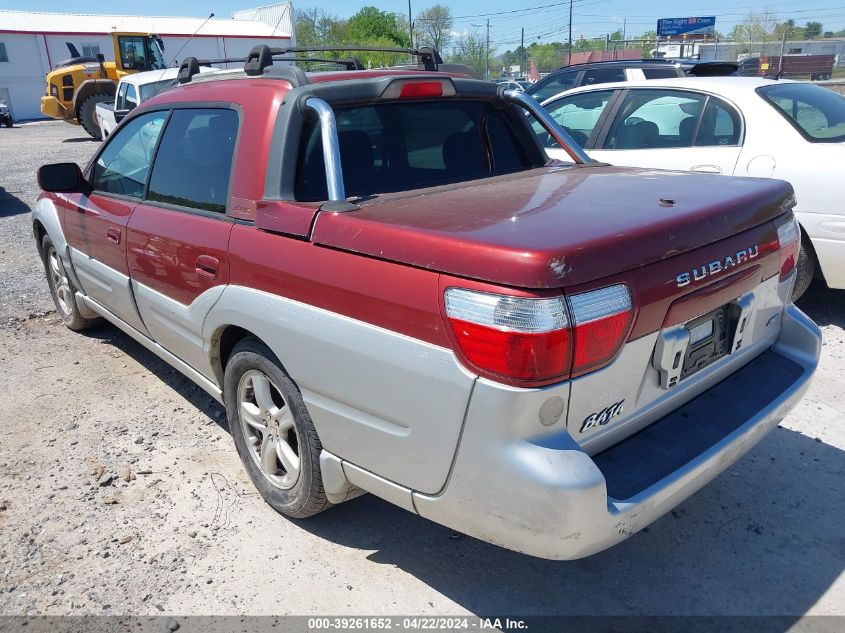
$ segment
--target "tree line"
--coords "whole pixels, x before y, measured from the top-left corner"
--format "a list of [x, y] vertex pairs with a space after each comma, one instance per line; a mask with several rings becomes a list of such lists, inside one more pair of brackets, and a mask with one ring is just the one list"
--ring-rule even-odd
[[[453, 29], [454, 21], [451, 8], [440, 3], [419, 11], [410, 25], [407, 15], [384, 11], [372, 6], [365, 6], [349, 18], [341, 18], [316, 7], [297, 9], [295, 16], [295, 33], [297, 45], [304, 46], [361, 45], [377, 47], [411, 47], [413, 37], [413, 46], [431, 46], [437, 49], [448, 63], [467, 64], [483, 76], [487, 62], [494, 69], [493, 59], [496, 49], [486, 46], [486, 40], [476, 28], [457, 33]], [[369, 67], [389, 66], [409, 62], [408, 56], [399, 53], [363, 52], [353, 54]], [[342, 53], [327, 53], [328, 58], [344, 57]]]
[[[341, 18], [316, 7], [297, 9], [295, 17], [295, 33], [298, 46], [362, 45], [380, 47], [431, 46], [439, 50], [445, 61], [470, 66], [482, 77], [488, 64], [492, 75], [497, 77], [502, 66], [521, 65], [526, 68], [532, 59], [542, 73], [566, 64], [569, 48], [566, 42], [531, 42], [527, 46], [505, 51], [497, 57], [496, 47], [487, 45], [486, 35], [477, 26], [456, 32], [451, 8], [442, 4], [436, 4], [418, 12], [409, 25], [408, 15], [384, 11], [372, 6], [365, 6], [349, 18]], [[718, 40], [730, 40], [751, 45], [787, 39], [796, 40], [845, 36], [845, 29], [838, 31], [825, 30], [821, 22], [809, 21], [801, 27], [793, 20], [780, 21], [773, 12], [765, 11], [760, 13], [750, 13], [727, 34], [717, 33]], [[623, 38], [621, 29], [608, 34], [609, 47], [640, 48], [644, 57], [648, 57], [657, 39], [656, 30], [651, 30], [634, 37]], [[407, 55], [379, 52], [355, 52], [356, 56], [368, 67], [390, 66], [410, 62]], [[572, 42], [572, 53], [605, 49], [605, 38], [584, 38], [580, 36]], [[325, 55], [333, 59], [346, 56], [342, 53], [332, 52]]]

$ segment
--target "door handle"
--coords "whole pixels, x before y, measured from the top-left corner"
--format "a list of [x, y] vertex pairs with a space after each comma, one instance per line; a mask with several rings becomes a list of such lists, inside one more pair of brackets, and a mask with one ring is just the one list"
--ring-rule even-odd
[[116, 244], [120, 244], [121, 238], [121, 230], [117, 228], [111, 227], [107, 229], [107, 239], [111, 242]]
[[705, 164], [703, 165], [697, 165], [690, 168], [690, 171], [698, 173], [718, 174], [722, 174], [722, 169], [716, 165]]
[[197, 259], [195, 264], [196, 272], [200, 275], [208, 278], [215, 279], [217, 276], [219, 268], [219, 260], [214, 257], [206, 255], [200, 255]]

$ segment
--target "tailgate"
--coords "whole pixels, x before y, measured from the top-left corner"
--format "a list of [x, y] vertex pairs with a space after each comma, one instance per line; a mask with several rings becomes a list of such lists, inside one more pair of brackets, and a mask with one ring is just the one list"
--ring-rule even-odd
[[622, 282], [628, 284], [633, 296], [636, 312], [630, 335], [620, 354], [610, 366], [572, 379], [567, 424], [568, 432], [591, 454], [604, 450], [684, 404], [752, 360], [770, 346], [780, 331], [780, 315], [791, 292], [792, 278], [780, 282], [777, 231], [774, 221], [713, 244], [613, 277], [566, 290], [569, 294]]

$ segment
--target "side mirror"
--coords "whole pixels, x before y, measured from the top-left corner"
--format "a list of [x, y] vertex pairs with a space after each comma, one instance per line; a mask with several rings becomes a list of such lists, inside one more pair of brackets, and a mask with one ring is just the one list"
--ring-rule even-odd
[[97, 61], [101, 64], [102, 64], [105, 62], [105, 58], [104, 54], [100, 53], [97, 53], [96, 56]]
[[62, 192], [66, 193], [79, 191], [84, 183], [84, 179], [80, 167], [75, 163], [56, 163], [44, 165], [39, 168], [37, 175], [38, 184], [43, 191], [50, 192]]
[[118, 123], [128, 115], [130, 111], [131, 110], [128, 109], [124, 110], [115, 110], [114, 112], [114, 116], [115, 122], [117, 122]]

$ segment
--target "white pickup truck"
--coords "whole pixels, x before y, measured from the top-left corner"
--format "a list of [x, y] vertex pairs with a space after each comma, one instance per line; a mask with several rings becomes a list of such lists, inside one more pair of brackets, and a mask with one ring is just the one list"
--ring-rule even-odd
[[[131, 74], [124, 77], [119, 81], [114, 102], [98, 103], [96, 107], [96, 119], [101, 132], [101, 136], [104, 141], [113, 131], [119, 122], [133, 109], [141, 103], [150, 99], [158, 93], [174, 84], [178, 75], [179, 68], [169, 68], [164, 70], [157, 70]], [[217, 69], [209, 67], [200, 67], [200, 73], [212, 72]]]

